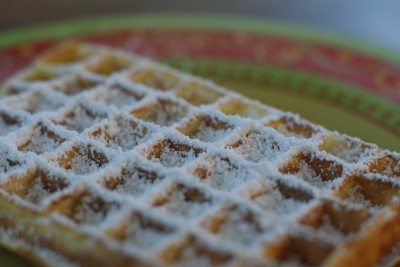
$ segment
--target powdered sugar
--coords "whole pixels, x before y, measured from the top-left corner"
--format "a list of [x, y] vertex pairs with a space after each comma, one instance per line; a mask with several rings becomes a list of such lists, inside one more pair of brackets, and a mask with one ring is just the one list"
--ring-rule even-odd
[[107, 111], [106, 111], [98, 106], [82, 101], [80, 103], [72, 105], [72, 106], [67, 108], [64, 112], [64, 114], [61, 118], [59, 117], [52, 119], [55, 123], [63, 126], [70, 130], [74, 130], [80, 133], [94, 124], [100, 122], [108, 116]]
[[[12, 92], [26, 91], [16, 96], [8, 96], [1, 100], [0, 123], [0, 191], [5, 200], [12, 194], [12, 208], [32, 209], [48, 221], [48, 240], [60, 240], [60, 244], [65, 244], [66, 257], [75, 252], [69, 249], [97, 244], [99, 249], [87, 255], [87, 265], [96, 265], [95, 260], [101, 251], [120, 265], [134, 265], [139, 254], [155, 265], [210, 266], [247, 263], [245, 259], [259, 259], [264, 264], [315, 264], [298, 245], [276, 246], [278, 257], [263, 253], [275, 242], [285, 242], [285, 236], [294, 242], [309, 244], [318, 251], [319, 240], [328, 240], [334, 244], [355, 238], [365, 228], [348, 225], [349, 215], [342, 209], [327, 219], [324, 213], [322, 223], [315, 222], [319, 211], [315, 208], [327, 198], [346, 207], [356, 206], [363, 221], [363, 212], [373, 217], [391, 210], [388, 205], [399, 200], [399, 184], [394, 178], [400, 174], [399, 154], [381, 150], [360, 140], [327, 131], [292, 114], [283, 112], [225, 90], [211, 82], [180, 73], [138, 57], [97, 46], [92, 55], [71, 64], [42, 62], [56, 68], [52, 76], [34, 83], [20, 77], [11, 80]], [[67, 229], [82, 238], [82, 243], [72, 243], [68, 236], [53, 234]], [[52, 250], [63, 255], [64, 251], [55, 246]], [[343, 232], [344, 226], [349, 227], [351, 234]], [[322, 253], [321, 263], [328, 259]], [[16, 218], [11, 222], [20, 227]], [[379, 173], [370, 177], [368, 173]]]
[[135, 91], [130, 88], [127, 88], [122, 85], [118, 84], [112, 84], [106, 87], [100, 87], [93, 92], [93, 98], [97, 101], [102, 102], [105, 104], [115, 106], [120, 108], [120, 107], [133, 105], [137, 103], [144, 97], [144, 93]]
[[23, 113], [17, 111], [9, 110], [6, 109], [2, 110], [0, 108], [0, 136], [3, 136], [20, 128], [23, 123], [24, 119]]
[[150, 190], [154, 188], [156, 184], [161, 182], [165, 178], [165, 174], [158, 171], [152, 165], [140, 164], [140, 165], [136, 162], [132, 161], [122, 167], [122, 169], [119, 174], [115, 177], [111, 178], [106, 184], [107, 187], [121, 194], [122, 194], [134, 197], [139, 197], [145, 194]]
[[18, 96], [12, 96], [4, 99], [2, 105], [4, 105], [11, 108], [16, 109], [24, 110], [30, 113], [36, 113], [46, 111], [51, 111], [56, 110], [60, 108], [66, 104], [63, 98], [64, 98], [62, 94], [47, 91], [42, 89], [43, 90], [33, 90]]
[[242, 156], [246, 160], [254, 162], [258, 162], [264, 160], [271, 161], [277, 158], [278, 154], [282, 153], [290, 148], [290, 139], [285, 141], [280, 137], [277, 136], [274, 132], [270, 131], [257, 131], [249, 131], [243, 136], [239, 138], [236, 142], [228, 146], [229, 149], [231, 149]]
[[171, 237], [177, 230], [174, 226], [166, 224], [157, 219], [140, 212], [134, 212], [133, 216], [131, 216], [131, 220], [128, 224], [124, 230], [125, 234], [124, 239], [128, 242], [132, 244], [141, 248], [149, 249], [153, 249], [156, 247], [160, 247], [160, 245]]
[[106, 144], [106, 146], [117, 149], [121, 149], [124, 151], [126, 151], [134, 148], [141, 143], [149, 139], [151, 135], [154, 130], [150, 127], [146, 126], [141, 122], [132, 118], [125, 117], [121, 116], [122, 117], [117, 117], [106, 123], [95, 128], [90, 134], [88, 135], [96, 140]]
[[156, 199], [153, 205], [169, 213], [182, 216], [188, 218], [192, 218], [201, 217], [204, 213], [208, 211], [214, 206], [216, 201], [216, 197], [210, 195], [207, 191], [202, 188], [190, 186], [180, 183], [174, 183], [168, 190], [166, 196], [160, 196], [160, 199]]
[[97, 148], [91, 144], [78, 143], [71, 145], [68, 151], [64, 154], [55, 159], [56, 163], [61, 167], [76, 174], [86, 174], [96, 172], [100, 169], [107, 165], [110, 161], [108, 157], [106, 152], [102, 151], [102, 149]]
[[154, 144], [154, 145], [147, 154], [147, 158], [153, 161], [161, 164], [166, 167], [180, 167], [186, 163], [192, 161], [200, 155], [204, 150], [196, 145], [190, 145], [194, 144], [186, 141], [175, 141], [168, 138], [158, 142]]
[[65, 141], [68, 135], [62, 132], [58, 132], [54, 126], [50, 123], [46, 121], [40, 121], [36, 123], [19, 137], [18, 146], [18, 150], [25, 152], [34, 152], [40, 154], [47, 152], [53, 151], [61, 144]]
[[194, 175], [198, 176], [200, 180], [208, 184], [212, 187], [220, 190], [229, 191], [242, 184], [248, 181], [257, 177], [257, 174], [251, 172], [249, 167], [242, 163], [238, 163], [238, 161], [233, 158], [228, 157], [223, 155], [213, 154], [208, 154], [198, 160], [196, 165], [192, 168], [191, 172]]
[[26, 161], [22, 156], [15, 152], [10, 148], [6, 145], [0, 142], [0, 174], [5, 173], [13, 169], [19, 169]]

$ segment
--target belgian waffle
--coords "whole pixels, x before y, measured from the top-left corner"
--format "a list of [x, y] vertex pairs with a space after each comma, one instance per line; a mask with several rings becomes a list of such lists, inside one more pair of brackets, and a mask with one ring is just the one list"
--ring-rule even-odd
[[46, 53], [25, 70], [10, 78], [4, 85], [8, 96], [0, 98], [0, 244], [44, 266], [329, 266], [382, 266], [399, 264], [396, 252], [400, 239], [400, 155], [354, 138], [324, 129], [294, 115], [254, 101], [220, 87], [209, 81], [179, 72], [163, 65], [133, 54], [100, 46], [72, 42], [65, 44]]

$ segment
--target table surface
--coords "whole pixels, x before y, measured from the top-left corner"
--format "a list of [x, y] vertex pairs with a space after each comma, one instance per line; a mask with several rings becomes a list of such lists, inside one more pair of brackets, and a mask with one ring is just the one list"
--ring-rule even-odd
[[400, 1], [394, 0], [377, 1], [373, 0], [338, 0], [334, 1], [322, 0], [293, 1], [289, 0], [247, 0], [243, 1], [231, 0], [204, 1], [192, 0], [106, 0], [0, 0], [0, 31], [44, 23], [91, 16], [95, 16], [150, 12], [177, 13], [187, 13], [228, 14], [260, 17], [321, 28], [331, 32], [339, 34], [400, 51], [400, 35], [398, 31], [400, 24], [400, 17], [398, 13], [400, 9]]

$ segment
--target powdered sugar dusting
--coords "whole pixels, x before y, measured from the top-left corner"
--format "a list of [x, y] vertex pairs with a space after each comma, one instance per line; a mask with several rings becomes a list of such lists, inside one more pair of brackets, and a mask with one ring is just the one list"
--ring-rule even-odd
[[11, 170], [21, 168], [19, 167], [23, 166], [26, 160], [20, 155], [12, 150], [12, 148], [10, 148], [6, 145], [2, 143], [0, 143], [0, 174], [5, 173]]
[[153, 161], [161, 164], [166, 167], [180, 167], [186, 163], [192, 161], [205, 151], [197, 145], [192, 145], [193, 143], [185, 141], [181, 142], [180, 140], [175, 141], [168, 138], [154, 144], [154, 145], [147, 154], [147, 158]]
[[139, 197], [146, 194], [147, 192], [155, 187], [155, 185], [161, 182], [165, 179], [165, 174], [160, 171], [156, 168], [150, 164], [140, 164], [134, 161], [128, 163], [123, 165], [122, 168], [116, 176], [109, 179], [105, 181], [106, 187], [121, 194], [134, 197]]
[[130, 219], [131, 219], [124, 230], [125, 234], [124, 239], [128, 242], [132, 244], [141, 248], [151, 248], [158, 247], [175, 233], [177, 232], [177, 229], [172, 225], [167, 224], [163, 222], [160, 222], [157, 218], [153, 218], [141, 212], [134, 212]]
[[248, 181], [257, 177], [257, 174], [251, 172], [249, 167], [242, 163], [237, 163], [237, 160], [221, 155], [206, 155], [197, 161], [198, 163], [193, 167], [191, 172], [195, 175], [199, 177], [200, 180], [208, 184], [212, 187], [220, 190], [224, 190], [228, 191], [233, 189], [238, 186]]
[[119, 84], [112, 84], [106, 87], [101, 87], [97, 89], [97, 90], [93, 92], [95, 100], [110, 105], [118, 107], [129, 106], [133, 105], [139, 102], [144, 96], [144, 92], [138, 92]]
[[154, 131], [151, 127], [145, 126], [145, 124], [132, 118], [126, 117], [120, 116], [122, 117], [117, 117], [95, 128], [89, 135], [92, 138], [105, 144], [109, 147], [126, 151], [134, 148], [141, 143], [149, 139], [153, 131]]
[[169, 213], [170, 213], [188, 218], [196, 218], [200, 217], [214, 206], [217, 199], [216, 197], [211, 195], [204, 189], [200, 187], [190, 186], [180, 182], [176, 182], [167, 191], [166, 196], [161, 196], [154, 201], [153, 205]]
[[65, 141], [68, 139], [67, 135], [62, 132], [58, 132], [54, 126], [50, 123], [46, 121], [39, 121], [30, 128], [19, 137], [18, 146], [19, 151], [29, 152], [27, 151], [34, 152], [40, 154], [47, 152], [53, 151]]
[[54, 121], [55, 123], [63, 126], [70, 130], [74, 130], [78, 132], [82, 132], [94, 124], [99, 122], [106, 118], [108, 114], [98, 107], [83, 102], [75, 104], [64, 111], [64, 116], [60, 118], [55, 118]]
[[20, 128], [23, 123], [24, 119], [24, 117], [23, 113], [17, 111], [9, 110], [6, 109], [2, 110], [0, 108], [0, 136], [3, 136]]
[[65, 105], [62, 94], [52, 92], [48, 92], [45, 90], [33, 90], [18, 96], [10, 97], [3, 100], [4, 105], [15, 109], [24, 110], [30, 113], [34, 113], [46, 111], [51, 111], [56, 110], [60, 108]]
[[90, 194], [85, 194], [78, 200], [78, 204], [74, 207], [72, 212], [71, 217], [74, 221], [78, 223], [91, 224], [99, 224], [105, 221], [106, 217], [113, 213], [117, 212], [119, 207], [118, 203], [104, 201], [101, 197], [94, 196]]
[[270, 131], [250, 131], [240, 138], [234, 143], [228, 146], [229, 149], [231, 149], [242, 156], [246, 160], [254, 162], [258, 162], [264, 160], [270, 161], [276, 159], [279, 154], [287, 151], [290, 147], [290, 139], [285, 141], [280, 137], [277, 136], [274, 132]]
[[[367, 237], [377, 222], [396, 226], [397, 206], [400, 196], [400, 155], [354, 138], [329, 131], [291, 114], [245, 98], [204, 79], [194, 77], [128, 53], [99, 46], [72, 44], [39, 59], [38, 64], [10, 79], [6, 85], [7, 91], [16, 94], [0, 99], [0, 194], [8, 212], [0, 211], [0, 219], [5, 222], [0, 230], [0, 235], [14, 231], [20, 233], [17, 239], [33, 247], [32, 251], [50, 251], [73, 266], [102, 264], [124, 266], [247, 266], [250, 259], [261, 262], [259, 266], [270, 265], [316, 266], [325, 264], [331, 252], [349, 242], [357, 246], [359, 236]], [[366, 240], [372, 251], [379, 253], [381, 245], [379, 240]], [[24, 238], [26, 232], [34, 233], [35, 242]], [[82, 249], [86, 256], [73, 257]]]

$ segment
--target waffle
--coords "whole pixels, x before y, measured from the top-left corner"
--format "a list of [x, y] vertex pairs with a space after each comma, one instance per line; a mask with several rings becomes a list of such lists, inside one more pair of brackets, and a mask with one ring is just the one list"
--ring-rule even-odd
[[354, 138], [324, 129], [294, 115], [254, 101], [220, 87], [210, 81], [179, 72], [163, 65], [130, 53], [95, 45], [69, 42], [46, 53], [25, 70], [10, 78], [4, 85], [7, 95], [0, 100], [0, 244], [42, 266], [333, 266], [394, 266], [399, 263], [400, 219], [400, 155]]

